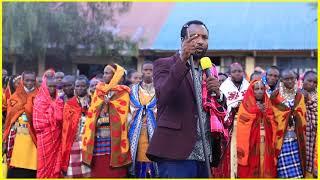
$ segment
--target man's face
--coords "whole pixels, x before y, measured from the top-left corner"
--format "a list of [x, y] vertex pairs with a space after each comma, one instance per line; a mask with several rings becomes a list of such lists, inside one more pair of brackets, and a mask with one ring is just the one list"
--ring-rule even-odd
[[104, 72], [103, 79], [106, 84], [109, 84], [111, 80], [112, 79], [114, 74], [111, 68], [107, 66], [104, 68]]
[[253, 89], [254, 87], [254, 95], [257, 101], [261, 101], [263, 100], [263, 96], [265, 91], [265, 88], [262, 82], [260, 81], [256, 83], [255, 82]]
[[282, 76], [281, 80], [286, 88], [289, 89], [293, 89], [295, 85], [297, 80], [296, 77], [295, 73], [292, 71], [288, 71], [283, 73], [283, 78]]
[[93, 94], [95, 90], [97, 85], [100, 81], [96, 80], [93, 80], [90, 84], [89, 90], [90, 88], [90, 93]]
[[232, 64], [230, 67], [231, 74], [231, 78], [234, 82], [239, 83], [241, 83], [243, 79], [244, 74], [242, 66], [239, 64]]
[[84, 80], [77, 80], [75, 83], [75, 92], [77, 96], [84, 97], [87, 93], [88, 85], [87, 87], [87, 82]]
[[[204, 57], [208, 48], [208, 32], [206, 28], [202, 25], [192, 24], [188, 27], [189, 35], [191, 37], [198, 35], [198, 37], [192, 41], [192, 43], [196, 49], [195, 53], [193, 54], [196, 59], [200, 59], [200, 58]], [[186, 39], [187, 38], [183, 39], [186, 40]]]
[[61, 83], [64, 76], [65, 75], [61, 72], [57, 72], [55, 75], [55, 78], [58, 84], [60, 84]]
[[51, 97], [55, 97], [56, 93], [56, 84], [57, 84], [55, 80], [56, 79], [48, 79], [47, 81], [47, 85], [49, 92], [49, 93]]
[[277, 83], [278, 82], [280, 73], [279, 72], [277, 69], [269, 69], [267, 72], [267, 82], [269, 86], [274, 87]]
[[142, 68], [143, 79], [144, 78], [146, 80], [152, 81], [153, 73], [153, 64], [144, 64]]
[[63, 91], [68, 97], [72, 97], [74, 94], [74, 86], [73, 81], [72, 81], [69, 79], [65, 80], [62, 81], [63, 87]]
[[130, 80], [133, 84], [137, 84], [141, 82], [142, 80], [142, 74], [138, 72], [134, 72], [136, 73], [133, 73], [130, 79]]
[[35, 87], [36, 79], [36, 78], [35, 74], [29, 73], [31, 74], [24, 74], [23, 77], [23, 83], [24, 87], [25, 87], [29, 90], [30, 90]]
[[312, 73], [309, 74], [304, 78], [303, 83], [303, 89], [304, 89], [309, 92], [315, 91], [317, 86], [317, 78], [316, 74]]

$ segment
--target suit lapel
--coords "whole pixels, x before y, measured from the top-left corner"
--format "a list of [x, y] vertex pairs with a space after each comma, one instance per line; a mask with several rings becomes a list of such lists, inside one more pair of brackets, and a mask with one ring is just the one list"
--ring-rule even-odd
[[[191, 69], [187, 72], [186, 77], [188, 82], [187, 84], [191, 87], [189, 88], [192, 93], [193, 97], [195, 97], [195, 92], [194, 87], [193, 80], [191, 76]], [[174, 64], [179, 58], [179, 53], [176, 53], [174, 56]]]
[[192, 77], [191, 76], [191, 69], [187, 74], [186, 76], [188, 81], [188, 83], [190, 87], [190, 89], [193, 95], [194, 98], [195, 96], [195, 91]]

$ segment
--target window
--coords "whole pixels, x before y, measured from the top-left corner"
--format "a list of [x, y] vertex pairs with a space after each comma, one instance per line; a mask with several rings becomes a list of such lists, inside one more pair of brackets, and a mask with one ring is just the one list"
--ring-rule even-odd
[[280, 69], [285, 69], [289, 68], [292, 69], [298, 73], [301, 74], [309, 70], [313, 70], [316, 71], [317, 69], [317, 60], [316, 58], [302, 57], [277, 57], [277, 65], [278, 65]]

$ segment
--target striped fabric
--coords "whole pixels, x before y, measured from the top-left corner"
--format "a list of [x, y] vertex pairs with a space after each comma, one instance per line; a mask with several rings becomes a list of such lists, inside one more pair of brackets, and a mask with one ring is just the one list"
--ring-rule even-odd
[[93, 154], [96, 155], [102, 155], [111, 154], [111, 143], [110, 130], [110, 126], [102, 126], [98, 128], [96, 134], [96, 139], [94, 143], [94, 147]]
[[71, 178], [90, 177], [90, 174], [91, 170], [89, 167], [82, 163], [82, 159], [81, 150], [80, 146], [81, 146], [80, 142], [82, 141], [78, 142], [75, 141], [71, 147], [69, 165], [67, 171], [66, 177]]
[[314, 166], [313, 159], [314, 161], [314, 149], [316, 141], [317, 125], [317, 94], [312, 92], [311, 97], [306, 103], [307, 112], [306, 115], [307, 119], [306, 134], [306, 170], [307, 172], [312, 173]]
[[57, 97], [54, 101], [50, 96], [49, 91], [46, 85], [46, 80], [44, 80], [34, 101], [33, 114], [33, 125], [36, 133], [37, 141], [37, 178], [56, 178], [61, 177], [61, 153], [61, 134], [62, 130], [63, 108], [64, 104], [62, 100]]
[[299, 156], [299, 150], [298, 143], [296, 139], [284, 139], [284, 142], [282, 146], [280, 154], [278, 158], [278, 162], [277, 167], [278, 178], [303, 178], [303, 173], [301, 164]]

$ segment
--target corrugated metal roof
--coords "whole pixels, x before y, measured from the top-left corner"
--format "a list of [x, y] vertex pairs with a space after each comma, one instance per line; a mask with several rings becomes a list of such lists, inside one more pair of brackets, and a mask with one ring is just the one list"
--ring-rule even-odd
[[222, 50], [230, 50], [234, 49], [243, 50], [270, 50], [283, 49], [287, 50], [292, 49], [317, 49], [317, 23], [315, 19], [317, 18], [317, 11], [308, 3], [176, 3], [174, 7], [172, 8], [167, 20], [163, 25], [152, 46], [145, 49], [151, 49], [168, 50], [179, 49], [180, 45], [180, 29], [185, 22], [196, 19], [202, 21], [206, 24], [210, 31], [209, 40], [209, 49]]

